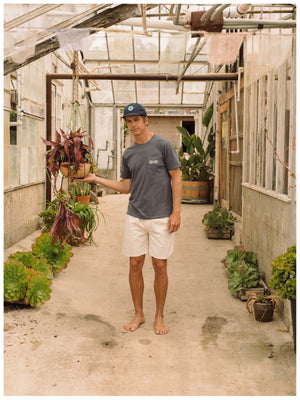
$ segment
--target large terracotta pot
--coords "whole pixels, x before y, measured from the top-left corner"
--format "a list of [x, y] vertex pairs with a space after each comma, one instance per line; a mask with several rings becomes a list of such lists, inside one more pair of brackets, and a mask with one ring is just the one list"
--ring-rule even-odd
[[66, 177], [75, 178], [83, 178], [89, 173], [90, 169], [90, 164], [88, 163], [81, 163], [79, 164], [79, 168], [76, 172], [74, 171], [75, 165], [75, 163], [71, 162], [65, 162], [60, 164], [60, 170], [62, 174]]

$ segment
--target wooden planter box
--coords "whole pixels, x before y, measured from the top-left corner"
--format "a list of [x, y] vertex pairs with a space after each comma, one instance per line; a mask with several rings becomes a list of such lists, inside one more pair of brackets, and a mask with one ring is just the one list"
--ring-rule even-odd
[[221, 232], [216, 231], [218, 230], [211, 229], [207, 229], [206, 232], [207, 238], [212, 239], [231, 239], [232, 233], [233, 232], [228, 229], [229, 230], [224, 230]]
[[238, 296], [240, 299], [240, 300], [244, 301], [248, 299], [248, 295], [251, 293], [255, 293], [258, 295], [263, 295], [270, 292], [270, 291], [266, 283], [261, 279], [260, 279], [256, 288], [242, 289], [239, 291]]

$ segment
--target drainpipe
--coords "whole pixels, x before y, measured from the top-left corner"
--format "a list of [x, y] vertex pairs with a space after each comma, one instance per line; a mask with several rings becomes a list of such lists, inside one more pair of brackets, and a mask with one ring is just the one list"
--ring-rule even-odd
[[20, 126], [22, 125], [24, 109], [23, 111], [22, 106], [22, 102], [21, 85], [22, 85], [21, 78], [21, 74], [22, 73], [18, 72], [17, 81], [17, 90], [18, 96], [17, 115], [17, 122], [9, 122], [9, 126]]

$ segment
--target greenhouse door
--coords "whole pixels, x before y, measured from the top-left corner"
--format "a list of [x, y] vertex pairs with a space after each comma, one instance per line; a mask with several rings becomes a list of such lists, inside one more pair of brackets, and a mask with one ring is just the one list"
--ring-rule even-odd
[[242, 212], [242, 176], [243, 154], [243, 120], [244, 92], [241, 84], [241, 89], [239, 95], [235, 92], [235, 88], [231, 89], [228, 93], [219, 100], [218, 119], [218, 124], [219, 138], [217, 148], [219, 160], [218, 174], [219, 178], [218, 183], [218, 204], [226, 207], [241, 216]]

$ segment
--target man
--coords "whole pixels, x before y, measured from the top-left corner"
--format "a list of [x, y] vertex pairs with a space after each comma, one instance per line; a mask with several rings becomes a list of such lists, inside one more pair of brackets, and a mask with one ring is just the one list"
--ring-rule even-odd
[[171, 142], [149, 131], [148, 126], [148, 117], [145, 109], [141, 104], [131, 103], [125, 107], [123, 116], [130, 132], [134, 137], [135, 143], [124, 151], [122, 163], [121, 182], [113, 181], [98, 177], [94, 173], [81, 180], [99, 184], [122, 193], [130, 193], [124, 233], [123, 253], [130, 258], [129, 280], [132, 298], [135, 310], [135, 315], [132, 321], [124, 325], [124, 329], [132, 332], [145, 322], [143, 310], [143, 298], [144, 284], [142, 271], [146, 253], [150, 253], [155, 274], [154, 287], [156, 302], [155, 325], [155, 333], [161, 335], [168, 333], [168, 328], [165, 324], [163, 312], [167, 293], [168, 282], [167, 267], [167, 260], [173, 251], [174, 233], [180, 226], [181, 191], [182, 192], [180, 164], [175, 148]]

